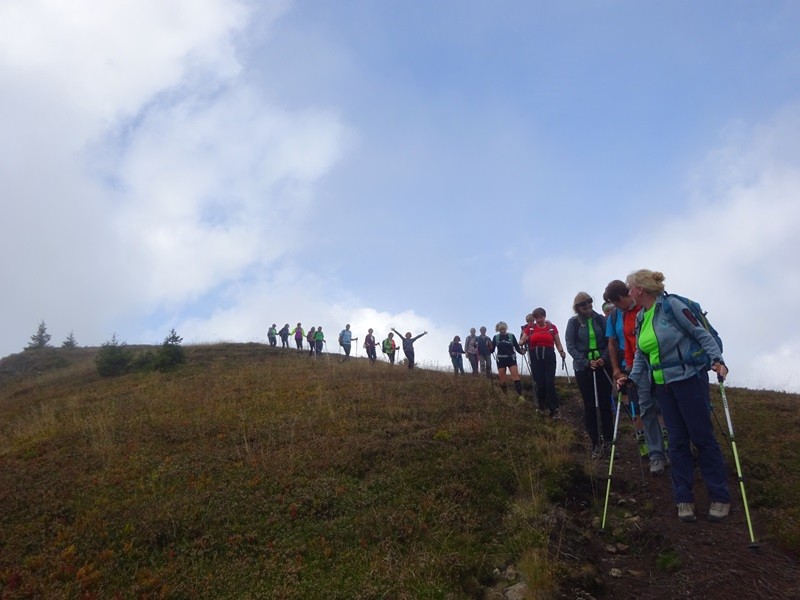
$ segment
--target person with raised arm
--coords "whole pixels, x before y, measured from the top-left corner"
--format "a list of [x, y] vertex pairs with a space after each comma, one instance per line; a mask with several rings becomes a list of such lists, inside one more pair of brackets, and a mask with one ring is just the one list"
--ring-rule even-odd
[[411, 332], [407, 332], [404, 337], [394, 327], [392, 331], [401, 337], [403, 351], [406, 357], [408, 369], [414, 369], [415, 363], [414, 342], [429, 332], [425, 331], [424, 332], [414, 337], [413, 338]]

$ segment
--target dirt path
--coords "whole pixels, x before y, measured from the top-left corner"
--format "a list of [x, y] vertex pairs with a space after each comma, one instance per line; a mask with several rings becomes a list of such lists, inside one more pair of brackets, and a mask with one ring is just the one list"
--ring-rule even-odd
[[[577, 519], [591, 532], [583, 549], [596, 568], [597, 587], [591, 592], [575, 593], [571, 597], [627, 599], [669, 599], [692, 598], [735, 599], [800, 599], [800, 563], [776, 549], [767, 538], [767, 528], [757, 511], [750, 510], [756, 539], [760, 544], [757, 550], [751, 549], [744, 509], [735, 472], [729, 467], [730, 484], [733, 495], [730, 517], [723, 523], [710, 523], [705, 516], [709, 502], [704, 485], [697, 472], [695, 487], [698, 521], [689, 524], [678, 521], [673, 501], [669, 471], [659, 477], [651, 477], [647, 460], [640, 461], [631, 424], [621, 422], [618, 446], [619, 456], [615, 458], [606, 528], [602, 533], [593, 512], [576, 507]], [[593, 475], [589, 493], [602, 510], [608, 471], [608, 460], [592, 461], [589, 456], [587, 436], [579, 452], [589, 474]], [[582, 405], [575, 392], [564, 404], [562, 415], [580, 431], [584, 431]]]

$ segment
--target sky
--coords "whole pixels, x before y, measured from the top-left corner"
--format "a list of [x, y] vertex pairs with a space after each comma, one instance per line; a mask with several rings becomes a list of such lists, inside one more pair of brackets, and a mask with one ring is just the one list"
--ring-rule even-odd
[[664, 272], [668, 290], [700, 301], [724, 341], [730, 385], [800, 392], [800, 321], [788, 307], [800, 294], [800, 257], [795, 240], [800, 224], [800, 11], [798, 2], [590, 0], [551, 2], [532, 0], [344, 0], [333, 2], [298, 0], [0, 0], [0, 151], [2, 272], [0, 357], [23, 350], [43, 319], [56, 346], [72, 331], [79, 345], [94, 346], [116, 337], [130, 344], [160, 343], [174, 327], [185, 343], [264, 342], [270, 324], [322, 325], [334, 352], [336, 336], [347, 322], [361, 339], [370, 326], [381, 339], [390, 329], [430, 334], [416, 343], [417, 359], [426, 366], [449, 366], [448, 342], [472, 328], [506, 321], [513, 332], [538, 305], [563, 333], [578, 290], [600, 299], [607, 283], [642, 267]]

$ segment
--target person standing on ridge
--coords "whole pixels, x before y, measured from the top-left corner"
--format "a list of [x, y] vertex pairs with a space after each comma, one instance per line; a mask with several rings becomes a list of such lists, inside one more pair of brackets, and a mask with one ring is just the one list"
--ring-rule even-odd
[[563, 360], [566, 355], [556, 326], [546, 319], [546, 312], [544, 308], [538, 307], [531, 312], [531, 320], [526, 324], [520, 343], [527, 343], [529, 355], [532, 378], [535, 384], [538, 407], [542, 411], [548, 408], [550, 416], [554, 418], [558, 416], [559, 402], [555, 386], [555, 373], [557, 365], [555, 351], [557, 350]]
[[373, 334], [373, 329], [369, 328], [363, 344], [370, 362], [370, 363], [374, 365], [377, 358], [376, 351], [376, 346], [377, 344], [375, 336]]
[[268, 337], [269, 346], [276, 347], [277, 343], [277, 331], [276, 324], [272, 324], [272, 326], [268, 330], [267, 338]]
[[626, 281], [632, 298], [644, 308], [637, 315], [637, 348], [630, 376], [621, 376], [617, 384], [625, 386], [629, 380], [640, 389], [651, 384], [647, 374], [652, 377], [656, 397], [668, 430], [673, 492], [679, 519], [685, 522], [696, 521], [693, 489], [694, 467], [691, 444], [697, 449], [699, 469], [707, 488], [710, 501], [708, 520], [714, 522], [727, 519], [730, 508], [730, 493], [724, 459], [712, 426], [708, 374], [709, 367], [721, 381], [729, 374], [718, 343], [683, 300], [665, 293], [663, 273], [642, 269], [629, 274]]
[[279, 332], [279, 336], [281, 337], [282, 348], [288, 348], [289, 346], [288, 340], [289, 336], [290, 327], [288, 323], [286, 323]]
[[293, 335], [295, 340], [296, 346], [299, 351], [302, 351], [303, 347], [303, 340], [305, 336], [305, 333], [302, 327], [300, 322], [298, 322], [296, 327], [291, 331], [291, 335]]
[[342, 362], [349, 360], [352, 340], [357, 342], [358, 338], [352, 338], [352, 332], [350, 328], [350, 324], [345, 325], [345, 329], [340, 332], [338, 340], [339, 345], [344, 349], [345, 355]]
[[429, 332], [426, 331], [413, 338], [411, 332], [407, 332], [404, 338], [402, 336], [394, 327], [392, 331], [402, 338], [403, 351], [406, 357], [408, 369], [414, 369], [415, 363], [414, 342]]
[[477, 337], [475, 328], [470, 328], [470, 335], [466, 337], [464, 345], [467, 357], [469, 361], [473, 375], [479, 375], [478, 358]]
[[459, 372], [464, 375], [463, 358], [464, 350], [460, 342], [460, 336], [456, 335], [450, 344], [448, 349], [456, 376]]
[[[567, 350], [573, 359], [573, 366], [576, 381], [583, 401], [585, 426], [592, 443], [592, 458], [601, 459], [609, 449], [613, 436], [613, 419], [609, 399], [612, 393], [612, 385], [605, 371], [606, 365], [602, 357], [607, 347], [607, 341], [605, 335], [606, 324], [605, 317], [594, 311], [592, 298], [585, 292], [579, 292], [574, 299], [573, 308], [576, 314], [568, 321], [565, 337]], [[602, 436], [603, 443], [599, 442]]]
[[318, 326], [314, 335], [314, 343], [316, 356], [320, 356], [322, 352], [323, 346], [325, 342], [324, 335], [322, 331], [322, 326]]
[[393, 338], [394, 337], [394, 333], [389, 333], [386, 339], [383, 340], [382, 345], [382, 352], [387, 355], [389, 362], [393, 365], [395, 361], [396, 344]]
[[506, 373], [506, 369], [509, 369], [513, 384], [520, 401], [524, 401], [524, 398], [517, 365], [515, 352], [522, 354], [524, 353], [520, 347], [514, 334], [508, 333], [508, 328], [506, 323], [502, 321], [496, 324], [496, 334], [491, 342], [497, 351], [497, 363], [500, 386], [503, 393], [507, 394]]
[[306, 335], [306, 340], [309, 346], [309, 356], [313, 356], [315, 349], [315, 345], [314, 336], [316, 332], [316, 327], [312, 326]]
[[485, 326], [480, 326], [480, 334], [476, 340], [479, 365], [480, 370], [485, 373], [487, 377], [491, 378], [492, 372], [492, 364], [491, 357], [494, 350], [492, 343], [492, 339], [485, 334], [487, 330]]

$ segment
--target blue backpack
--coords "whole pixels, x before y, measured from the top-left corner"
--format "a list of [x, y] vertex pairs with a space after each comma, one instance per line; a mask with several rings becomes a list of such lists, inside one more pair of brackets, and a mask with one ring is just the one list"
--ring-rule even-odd
[[[722, 353], [723, 350], [723, 343], [716, 329], [711, 324], [707, 318], [707, 312], [703, 310], [699, 303], [681, 295], [664, 292], [664, 296], [665, 300], [671, 297], [677, 299], [687, 307], [699, 324], [703, 326], [711, 335]], [[665, 315], [678, 325], [678, 322], [670, 303], [666, 301], [662, 303]], [[706, 356], [707, 363], [710, 359]], [[710, 369], [710, 361], [708, 365]]]

